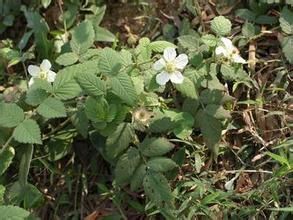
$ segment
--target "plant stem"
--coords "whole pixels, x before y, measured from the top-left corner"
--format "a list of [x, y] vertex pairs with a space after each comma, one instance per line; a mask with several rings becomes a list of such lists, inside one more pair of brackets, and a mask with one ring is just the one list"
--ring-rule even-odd
[[2, 154], [9, 145], [13, 138], [13, 136], [12, 134], [3, 146], [1, 150], [0, 149], [0, 154]]

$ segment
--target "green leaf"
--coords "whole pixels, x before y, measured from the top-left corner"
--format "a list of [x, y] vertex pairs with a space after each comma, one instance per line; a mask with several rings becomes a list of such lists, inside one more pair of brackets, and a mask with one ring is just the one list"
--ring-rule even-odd
[[106, 152], [109, 157], [114, 158], [115, 158], [122, 152], [126, 149], [127, 149], [130, 143], [134, 140], [135, 134], [131, 124], [127, 123], [121, 123], [117, 128], [114, 133], [109, 136], [108, 137], [106, 141]]
[[146, 195], [150, 198], [151, 201], [159, 207], [169, 206], [172, 207], [173, 205], [174, 198], [172, 194], [170, 186], [167, 179], [166, 180], [165, 176], [158, 172], [148, 170], [147, 174], [144, 179], [143, 184]]
[[248, 21], [253, 22], [256, 20], [256, 14], [250, 10], [248, 9], [238, 9], [236, 12], [236, 16], [237, 16], [243, 19]]
[[81, 91], [81, 90], [77, 82], [75, 81], [74, 76], [76, 74], [74, 74], [70, 72], [61, 72], [57, 74], [57, 75], [53, 85], [53, 90], [56, 97], [57, 98], [62, 100], [66, 100], [71, 99], [79, 95]]
[[144, 177], [145, 177], [147, 170], [147, 168], [145, 164], [142, 164], [138, 166], [133, 175], [131, 178], [130, 186], [131, 190], [131, 191], [135, 191], [142, 187]]
[[159, 52], [159, 53], [164, 51], [164, 49], [166, 49], [168, 47], [176, 48], [176, 47], [173, 43], [166, 41], [153, 41], [155, 42], [151, 42], [149, 45], [150, 50], [154, 51], [155, 52]]
[[234, 68], [233, 67], [226, 64], [222, 64], [221, 67], [221, 72], [224, 78], [224, 79], [229, 80], [236, 80], [237, 78], [236, 72]]
[[92, 46], [94, 42], [95, 34], [93, 26], [91, 22], [89, 21], [84, 21], [75, 27], [72, 34], [72, 38], [70, 42], [71, 50], [77, 54], [81, 54], [84, 53]]
[[214, 104], [210, 104], [206, 106], [205, 111], [211, 116], [216, 118], [217, 119], [221, 119], [219, 120], [224, 119], [231, 118], [230, 112], [229, 111], [224, 109], [223, 106]]
[[44, 90], [50, 93], [54, 92], [53, 91], [53, 88], [51, 84], [51, 82], [50, 84], [47, 80], [43, 80], [41, 79], [35, 78], [34, 81], [33, 85], [29, 88], [29, 91], [33, 90], [40, 89]]
[[175, 168], [179, 166], [171, 159], [164, 157], [154, 157], [156, 158], [151, 158], [147, 163], [147, 167], [148, 167], [153, 170], [159, 172], [166, 172]]
[[213, 32], [220, 36], [225, 36], [230, 34], [231, 32], [232, 27], [232, 23], [227, 19], [223, 16], [218, 16], [213, 19], [211, 23], [211, 28]]
[[0, 176], [6, 171], [12, 162], [13, 159], [15, 155], [15, 151], [13, 147], [9, 147], [4, 150], [4, 151], [0, 153]]
[[134, 105], [137, 98], [137, 96], [135, 88], [130, 77], [125, 73], [121, 73], [116, 76], [111, 78], [111, 82], [110, 80], [112, 92], [116, 95], [127, 104], [130, 105]]
[[11, 128], [16, 126], [20, 124], [24, 119], [24, 113], [22, 109], [17, 105], [16, 104], [12, 104], [0, 103], [0, 126], [3, 127]]
[[200, 95], [200, 101], [205, 104], [221, 104], [227, 101], [233, 100], [233, 98], [229, 96], [225, 96], [222, 91], [215, 89], [212, 90], [206, 89], [202, 91]]
[[41, 132], [39, 127], [35, 120], [30, 119], [26, 119], [21, 123], [14, 129], [13, 136], [15, 140], [21, 143], [36, 144], [42, 144], [41, 136]]
[[30, 105], [32, 106], [36, 106], [42, 103], [44, 99], [46, 99], [48, 97], [48, 93], [45, 90], [41, 89], [29, 89], [28, 94], [27, 92], [25, 102]]
[[95, 41], [104, 42], [112, 42], [116, 41], [116, 36], [108, 30], [99, 26], [97, 26], [93, 29], [95, 29]]
[[78, 109], [78, 111], [73, 115], [71, 117], [72, 124], [73, 124], [78, 132], [85, 138], [88, 136], [88, 131], [89, 121], [83, 109]]
[[202, 38], [202, 40], [207, 46], [212, 47], [216, 47], [218, 43], [218, 37], [217, 39], [214, 35], [210, 34], [205, 34], [207, 35], [202, 36], [201, 40]]
[[99, 67], [101, 72], [104, 74], [113, 75], [117, 74], [122, 65], [123, 61], [120, 54], [116, 51], [110, 48], [104, 48], [100, 53]]
[[49, 119], [52, 118], [59, 118], [66, 117], [66, 110], [64, 104], [59, 100], [55, 98], [49, 97], [41, 103], [37, 109], [37, 112], [44, 117]]
[[289, 10], [288, 7], [284, 7], [282, 11], [281, 12], [279, 22], [280, 20], [280, 25], [282, 29], [282, 31], [286, 33], [287, 34], [292, 35], [293, 33], [293, 11]]
[[211, 116], [202, 110], [199, 110], [195, 117], [196, 121], [200, 128], [201, 132], [208, 147], [215, 153], [217, 153], [217, 149], [215, 148], [216, 144], [220, 141], [221, 138], [222, 126], [221, 122], [217, 119]]
[[4, 200], [5, 188], [3, 185], [0, 185], [0, 205], [2, 205]]
[[277, 18], [273, 16], [261, 15], [257, 17], [255, 21], [255, 23], [260, 24], [267, 24], [272, 25], [277, 23], [278, 22]]
[[139, 145], [139, 148], [143, 155], [150, 157], [159, 156], [161, 156], [167, 153], [173, 149], [174, 147], [174, 145], [165, 138], [150, 138], [146, 137], [143, 142]]
[[242, 28], [242, 33], [245, 37], [250, 38], [251, 38], [259, 34], [260, 34], [260, 27], [251, 23], [247, 22], [246, 21]]
[[103, 95], [105, 95], [106, 90], [106, 86], [105, 82], [93, 74], [85, 72], [86, 73], [78, 74], [76, 78], [78, 82], [81, 87], [88, 95], [96, 97]]
[[46, 8], [51, 4], [51, 0], [41, 0], [42, 5], [45, 9]]
[[164, 116], [163, 113], [157, 113], [154, 118], [151, 119], [149, 129], [151, 132], [158, 133], [171, 131], [174, 128], [175, 124], [171, 119], [171, 118]]
[[182, 84], [175, 84], [176, 89], [181, 92], [184, 96], [189, 98], [196, 99], [198, 98], [197, 92], [194, 84], [189, 78], [185, 77], [184, 76], [184, 80]]
[[95, 12], [94, 10], [95, 15], [93, 20], [96, 25], [100, 25], [100, 23], [101, 23], [106, 11], [106, 5], [104, 5], [100, 7], [95, 7]]
[[180, 44], [182, 47], [187, 49], [191, 51], [197, 51], [195, 52], [199, 51], [200, 43], [200, 38], [196, 36], [192, 35], [185, 35], [178, 37], [178, 40]]
[[115, 172], [115, 179], [117, 184], [121, 186], [123, 186], [128, 183], [128, 182], [133, 174], [138, 165], [140, 161], [140, 156], [138, 151], [136, 148], [130, 147], [127, 152], [121, 156], [120, 157], [116, 165]]
[[279, 162], [280, 164], [285, 165], [287, 165], [290, 169], [290, 164], [288, 160], [286, 160], [288, 159], [284, 157], [270, 152], [266, 152], [267, 156], [268, 155], [273, 159]]
[[285, 56], [290, 63], [293, 64], [293, 55], [292, 50], [293, 52], [293, 36], [288, 36], [283, 39], [281, 43], [282, 43], [282, 49]]
[[36, 207], [41, 203], [43, 199], [43, 195], [42, 194], [36, 187], [31, 184], [22, 185], [18, 182], [15, 182], [7, 191], [7, 197], [10, 204], [20, 205], [27, 209], [30, 209]]
[[181, 139], [188, 139], [192, 133], [193, 130], [194, 120], [193, 116], [189, 113], [185, 112], [179, 112], [181, 113], [177, 113], [173, 120], [176, 122], [173, 131], [176, 136], [177, 137]]
[[56, 62], [61, 65], [66, 66], [72, 65], [73, 64], [77, 62], [79, 58], [77, 54], [73, 52], [69, 52], [67, 53], [61, 54], [61, 55], [57, 57]]
[[0, 206], [0, 215], [2, 220], [25, 220], [30, 214], [29, 212], [21, 208], [16, 206], [9, 205], [7, 206]]
[[149, 38], [144, 37], [139, 40], [139, 43], [135, 50], [136, 54], [138, 54], [137, 61], [139, 62], [143, 62], [149, 60], [151, 57], [152, 52], [149, 46], [150, 45], [150, 41]]
[[293, 206], [289, 207], [285, 207], [275, 208], [267, 208], [268, 210], [280, 212], [291, 212], [292, 214], [293, 210]]

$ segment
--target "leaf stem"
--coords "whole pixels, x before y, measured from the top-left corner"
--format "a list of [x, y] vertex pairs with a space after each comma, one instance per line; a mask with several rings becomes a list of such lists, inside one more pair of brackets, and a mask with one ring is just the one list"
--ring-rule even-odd
[[3, 146], [1, 150], [0, 149], [0, 154], [2, 154], [9, 145], [13, 138], [13, 136], [12, 134]]

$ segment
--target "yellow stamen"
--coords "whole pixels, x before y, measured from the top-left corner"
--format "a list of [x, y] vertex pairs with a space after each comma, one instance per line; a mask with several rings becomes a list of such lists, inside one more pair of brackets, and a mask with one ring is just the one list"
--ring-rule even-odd
[[166, 72], [171, 73], [175, 72], [176, 71], [176, 67], [174, 63], [171, 62], [167, 62], [165, 68]]

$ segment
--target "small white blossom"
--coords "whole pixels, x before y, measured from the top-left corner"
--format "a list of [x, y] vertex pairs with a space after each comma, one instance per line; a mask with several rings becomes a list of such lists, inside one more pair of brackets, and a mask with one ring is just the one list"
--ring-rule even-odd
[[40, 66], [33, 65], [29, 65], [28, 67], [28, 71], [29, 73], [32, 77], [29, 82], [29, 86], [30, 86], [34, 83], [34, 79], [37, 78], [45, 80], [49, 82], [54, 82], [54, 81], [56, 77], [56, 73], [50, 70], [52, 65], [51, 64], [49, 60], [45, 59], [45, 61], [44, 59], [40, 65]]
[[157, 71], [161, 71], [156, 77], [156, 82], [160, 85], [165, 85], [169, 80], [173, 83], [177, 84], [181, 84], [183, 82], [184, 78], [181, 72], [184, 69], [188, 62], [188, 56], [185, 54], [181, 54], [177, 56], [175, 48], [166, 48], [163, 53], [163, 57], [154, 63], [153, 68], [153, 69]]
[[221, 40], [223, 44], [223, 46], [218, 46], [215, 51], [216, 55], [218, 56], [222, 56], [226, 58], [230, 61], [236, 63], [241, 63], [243, 64], [247, 63], [239, 54], [239, 50], [235, 47], [230, 39], [221, 37]]

